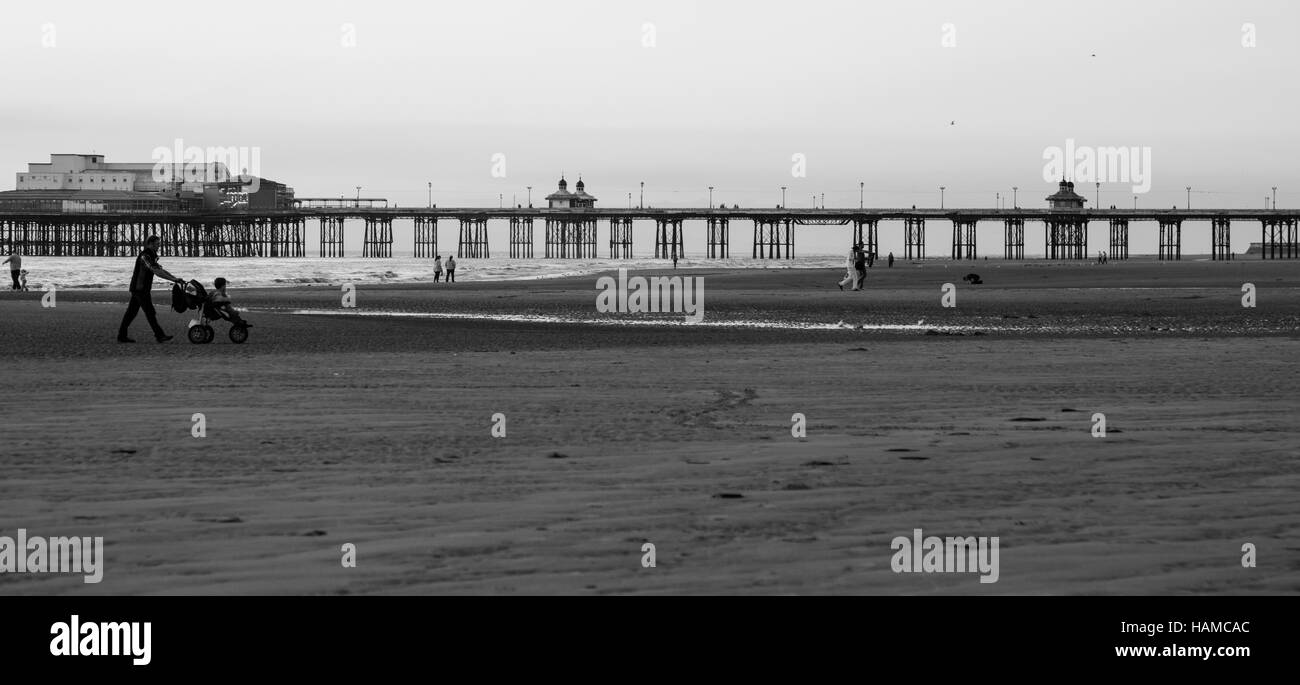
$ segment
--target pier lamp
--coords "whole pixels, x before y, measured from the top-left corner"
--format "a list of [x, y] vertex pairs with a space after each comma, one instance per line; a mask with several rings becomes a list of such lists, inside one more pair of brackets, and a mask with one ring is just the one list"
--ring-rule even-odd
[[357, 195], [356, 198], [356, 204], [358, 208], [359, 206], [360, 196], [361, 186], [356, 186]]
[[1096, 203], [1094, 206], [1095, 209], [1100, 209], [1101, 207], [1099, 197], [1100, 182], [1095, 182], [1096, 190]]
[[941, 196], [941, 201], [940, 208], [942, 209], [944, 206], [944, 192], [946, 188], [945, 186], [940, 186]]
[[1018, 187], [1013, 186], [1013, 208], [1018, 209]]
[[1276, 195], [1277, 187], [1273, 185], [1272, 190], [1272, 205], [1274, 210], [1277, 210], [1276, 203]]
[[711, 209], [713, 208], [712, 193], [713, 195], [714, 186], [709, 186], [709, 208]]
[[532, 206], [531, 201], [531, 186], [526, 186], [528, 193], [528, 200], [529, 208], [533, 207]]
[[633, 208], [632, 207], [632, 193], [628, 192], [628, 197], [629, 209]]
[[781, 186], [782, 194], [782, 198], [781, 207], [784, 208], [786, 201], [786, 194], [787, 186]]
[[864, 182], [860, 182], [860, 210], [864, 208]]
[[645, 185], [644, 181], [640, 181], [640, 202], [639, 207], [644, 209], [644, 185]]
[[1187, 202], [1185, 208], [1186, 210], [1190, 210], [1190, 197], [1191, 187], [1187, 185], [1186, 189], [1187, 193]]

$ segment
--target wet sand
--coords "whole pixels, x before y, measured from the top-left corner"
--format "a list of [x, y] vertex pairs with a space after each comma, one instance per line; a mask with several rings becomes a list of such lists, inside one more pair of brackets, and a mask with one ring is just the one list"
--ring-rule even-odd
[[[126, 298], [108, 291], [60, 291], [55, 309], [40, 308], [40, 293], [0, 293], [0, 345], [5, 349], [0, 534], [104, 535], [107, 563], [101, 585], [54, 574], [0, 574], [0, 592], [33, 594], [432, 593], [1293, 593], [1300, 589], [1299, 373], [1300, 270], [1295, 263], [930, 264], [872, 268], [864, 293], [839, 293], [837, 271], [678, 271], [705, 279], [707, 322], [750, 320], [847, 325], [841, 330], [692, 326], [632, 327], [462, 319], [300, 315], [296, 310], [339, 309], [338, 286], [230, 291], [254, 325], [247, 345], [230, 344], [220, 323], [216, 343], [199, 347], [183, 341], [184, 314], [159, 312], [174, 341], [157, 346], [141, 317], [133, 327], [135, 346], [112, 342]], [[357, 286], [358, 311], [594, 317], [595, 276], [541, 281]], [[889, 541], [916, 528], [933, 535], [1000, 536], [1000, 580], [982, 585], [975, 574], [894, 574]], [[1258, 307], [1241, 308], [1241, 283], [1258, 286]], [[957, 308], [940, 307], [940, 285], [957, 284]], [[356, 569], [339, 565], [344, 542], [358, 546]], [[1241, 546], [1257, 546], [1258, 568], [1241, 568]], [[807, 438], [791, 437], [791, 414], [807, 416]], [[641, 545], [656, 545], [657, 567], [641, 568]], [[1108, 436], [1091, 437], [1094, 412], [1106, 413]], [[206, 415], [206, 438], [190, 436], [195, 412]], [[491, 436], [495, 413], [506, 415], [506, 437]], [[969, 270], [984, 277], [981, 287], [960, 282]]]

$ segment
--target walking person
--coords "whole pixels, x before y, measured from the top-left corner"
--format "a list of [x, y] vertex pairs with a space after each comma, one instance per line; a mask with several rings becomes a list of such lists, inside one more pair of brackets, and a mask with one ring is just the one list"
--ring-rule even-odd
[[455, 275], [456, 263], [453, 256], [449, 255], [446, 265], [446, 282], [448, 283], [455, 282]]
[[845, 285], [851, 283], [855, 280], [856, 272], [854, 266], [855, 249], [851, 248], [846, 260], [846, 272], [845, 277], [838, 282], [839, 290], [843, 290]]
[[10, 264], [12, 283], [12, 290], [21, 290], [20, 277], [20, 273], [22, 270], [22, 255], [20, 249], [16, 249], [11, 254], [4, 262], [0, 262], [0, 266], [6, 263]]
[[182, 286], [184, 282], [161, 267], [157, 260], [157, 252], [160, 242], [159, 237], [155, 235], [147, 238], [144, 248], [137, 257], [129, 289], [131, 299], [120, 325], [117, 341], [121, 343], [131, 343], [135, 341], [128, 337], [128, 329], [137, 314], [142, 310], [158, 342], [166, 342], [174, 337], [165, 333], [159, 324], [151, 298], [152, 283], [155, 275]]
[[892, 252], [889, 252], [887, 260], [887, 266], [891, 269], [894, 264], [895, 258]]
[[855, 245], [853, 254], [855, 279], [853, 290], [857, 291], [862, 289], [862, 285], [865, 280], [866, 272], [866, 257], [861, 245]]
[[442, 256], [438, 255], [435, 260], [435, 267], [434, 278], [435, 282], [440, 282], [441, 277], [443, 272], [443, 267], [441, 257]]

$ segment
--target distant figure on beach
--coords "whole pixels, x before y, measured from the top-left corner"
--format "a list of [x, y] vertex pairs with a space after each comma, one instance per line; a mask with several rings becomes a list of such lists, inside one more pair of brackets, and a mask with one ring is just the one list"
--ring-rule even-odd
[[234, 324], [246, 327], [253, 327], [243, 319], [233, 307], [232, 301], [225, 291], [227, 284], [227, 280], [223, 277], [214, 278], [214, 291], [209, 295], [209, 300], [213, 308], [224, 315]]
[[21, 290], [25, 292], [29, 290], [27, 282], [27, 270], [23, 269], [20, 273]]
[[872, 268], [877, 257], [875, 252], [873, 251], [867, 253], [867, 258], [866, 263], [868, 268]]
[[678, 257], [675, 251], [672, 254], [672, 258], [673, 266], [674, 270], [677, 269], [678, 259]]
[[446, 265], [446, 283], [455, 282], [455, 274], [456, 264], [454, 256], [449, 255]]
[[185, 281], [174, 276], [160, 266], [157, 260], [157, 249], [160, 243], [160, 238], [154, 235], [147, 238], [145, 246], [136, 259], [129, 289], [131, 299], [120, 325], [117, 341], [123, 343], [136, 342], [128, 337], [128, 328], [138, 313], [143, 310], [158, 342], [165, 342], [172, 339], [159, 325], [151, 297], [151, 291], [154, 274], [183, 286]]
[[10, 264], [12, 283], [11, 290], [20, 290], [20, 274], [22, 262], [22, 257], [21, 250], [15, 250], [4, 262], [0, 262], [0, 266], [6, 263]]
[[890, 269], [894, 265], [895, 257], [891, 251], [888, 255], [887, 265]]
[[970, 273], [964, 276], [962, 280], [967, 282], [971, 284], [982, 284], [983, 282], [979, 275], [974, 273]]
[[441, 257], [439, 254], [435, 259], [435, 267], [434, 278], [435, 282], [440, 282], [441, 277], [443, 272], [443, 267]]

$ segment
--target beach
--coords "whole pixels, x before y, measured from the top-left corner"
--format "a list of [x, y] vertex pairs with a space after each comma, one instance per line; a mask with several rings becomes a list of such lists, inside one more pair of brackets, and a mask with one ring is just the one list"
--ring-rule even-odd
[[[211, 345], [191, 345], [164, 289], [153, 293], [163, 327], [177, 338], [159, 346], [139, 316], [132, 346], [113, 342], [127, 296], [114, 288], [58, 290], [56, 307], [41, 307], [42, 292], [0, 294], [0, 346], [5, 350], [0, 505], [2, 533], [104, 536], [105, 566], [101, 584], [67, 574], [0, 574], [0, 592], [15, 594], [703, 594], [1209, 594], [1288, 593], [1300, 590], [1300, 425], [1295, 360], [1300, 353], [1300, 273], [1291, 262], [1080, 263], [932, 261], [870, 268], [863, 292], [840, 292], [841, 269], [642, 269], [636, 275], [703, 279], [706, 315], [702, 324], [686, 324], [680, 314], [601, 314], [594, 303], [598, 274], [533, 280], [355, 284], [355, 308], [344, 308], [340, 283], [229, 290], [254, 326], [245, 345], [230, 344], [222, 321]], [[895, 573], [890, 540], [920, 529], [930, 536], [998, 536], [1002, 564], [996, 584], [971, 573]], [[1242, 283], [1254, 283], [1258, 306], [1242, 307]], [[941, 306], [944, 283], [956, 285], [956, 307]], [[344, 544], [356, 545], [355, 568], [340, 564]], [[792, 437], [792, 415], [806, 417], [806, 437]], [[1240, 563], [1247, 542], [1258, 550], [1257, 567]], [[1093, 437], [1096, 413], [1105, 414], [1106, 437]], [[656, 565], [643, 567], [644, 543], [654, 544]], [[194, 414], [203, 414], [205, 437], [193, 437]], [[984, 285], [962, 282], [973, 271]]]

